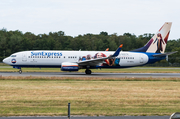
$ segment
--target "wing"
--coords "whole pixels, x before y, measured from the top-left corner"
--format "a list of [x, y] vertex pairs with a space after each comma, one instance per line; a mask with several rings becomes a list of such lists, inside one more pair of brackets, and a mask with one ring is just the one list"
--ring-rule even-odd
[[123, 45], [124, 44], [121, 44], [112, 56], [100, 58], [88, 60], [76, 62], [76, 64], [77, 62], [79, 66], [96, 66], [100, 64], [101, 63], [102, 63], [107, 59], [113, 58], [118, 56], [120, 52]]

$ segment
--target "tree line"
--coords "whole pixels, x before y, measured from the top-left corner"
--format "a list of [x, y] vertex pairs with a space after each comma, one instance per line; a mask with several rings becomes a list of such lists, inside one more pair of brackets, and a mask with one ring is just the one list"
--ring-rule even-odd
[[[36, 50], [81, 50], [79, 49], [86, 51], [104, 51], [108, 47], [111, 51], [115, 51], [120, 44], [124, 44], [122, 50], [124, 51], [128, 51], [136, 49], [142, 47], [151, 39], [154, 34], [148, 33], [146, 33], [142, 35], [137, 36], [133, 34], [129, 33], [125, 33], [122, 35], [117, 35], [116, 33], [112, 34], [108, 34], [108, 33], [103, 31], [98, 34], [94, 34], [88, 33], [83, 35], [79, 35], [75, 37], [64, 35], [66, 34], [62, 31], [54, 32], [49, 32], [49, 34], [42, 34], [36, 35], [30, 32], [22, 33], [23, 32], [17, 30], [15, 31], [8, 31], [4, 28], [0, 30], [0, 61], [1, 63], [2, 59], [12, 54], [13, 53], [21, 51]], [[177, 51], [179, 51], [178, 53], [169, 56], [169, 63], [174, 64], [180, 64], [180, 60], [179, 62], [180, 57], [180, 39], [172, 40], [169, 39], [167, 43], [166, 52]]]

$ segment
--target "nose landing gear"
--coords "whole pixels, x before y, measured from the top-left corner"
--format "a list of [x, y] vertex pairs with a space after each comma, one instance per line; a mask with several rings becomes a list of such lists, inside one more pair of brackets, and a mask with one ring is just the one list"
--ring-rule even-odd
[[15, 66], [12, 67], [20, 70], [18, 71], [20, 75], [22, 72], [21, 67]]
[[19, 71], [19, 74], [23, 73], [22, 72], [21, 68]]

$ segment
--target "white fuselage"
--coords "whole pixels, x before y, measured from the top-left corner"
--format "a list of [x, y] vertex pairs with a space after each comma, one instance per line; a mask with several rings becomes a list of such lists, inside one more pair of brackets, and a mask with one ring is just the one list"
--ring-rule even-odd
[[[93, 58], [95, 54], [99, 53], [103, 53], [107, 56], [113, 55], [114, 51], [52, 51], [40, 50], [38, 51], [28, 51], [18, 52], [11, 55], [11, 56], [4, 59], [3, 62], [12, 66], [23, 67], [61, 67], [61, 64], [64, 62], [79, 62], [80, 58], [82, 61], [83, 57], [83, 56], [87, 56], [87, 55]], [[143, 65], [147, 63], [149, 59], [148, 55], [144, 53], [132, 52], [125, 52], [121, 51], [117, 57], [115, 57], [120, 59], [119, 63], [120, 67], [127, 67]], [[101, 57], [103, 56], [98, 56]]]

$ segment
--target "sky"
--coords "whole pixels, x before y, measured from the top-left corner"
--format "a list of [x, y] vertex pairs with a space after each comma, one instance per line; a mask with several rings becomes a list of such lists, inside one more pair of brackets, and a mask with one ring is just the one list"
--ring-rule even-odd
[[180, 38], [180, 0], [0, 0], [0, 29], [5, 28], [9, 31], [11, 30], [13, 31], [18, 30], [24, 32], [22, 33], [29, 32], [36, 34], [49, 34], [49, 32], [54, 32], [63, 31], [66, 35], [75, 37], [75, 36], [87, 34], [87, 33], [98, 34], [103, 31], [108, 32], [108, 34], [113, 34], [122, 35], [128, 32], [137, 36], [142, 35], [145, 33], [156, 33], [162, 25], [166, 22], [172, 22], [171, 32], [169, 38], [171, 40]]

